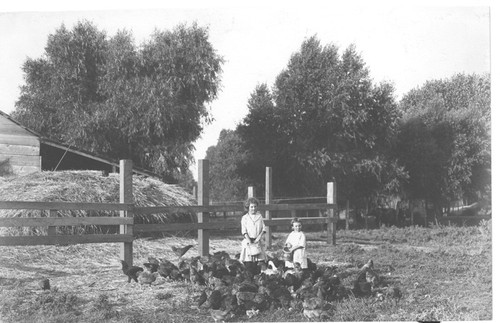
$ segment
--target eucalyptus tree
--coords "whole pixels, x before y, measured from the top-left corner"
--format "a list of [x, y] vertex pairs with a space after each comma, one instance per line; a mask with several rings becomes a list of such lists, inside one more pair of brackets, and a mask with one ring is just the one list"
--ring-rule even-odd
[[264, 85], [257, 86], [249, 101], [249, 113], [237, 128], [248, 154], [249, 176], [254, 172], [258, 176], [265, 166], [273, 166], [275, 194], [296, 196], [324, 194], [326, 183], [335, 177], [339, 185], [339, 198], [347, 198], [359, 202], [383, 192], [390, 193], [398, 190], [406, 172], [391, 158], [390, 149], [397, 127], [398, 112], [392, 85], [385, 83], [377, 85], [370, 79], [368, 69], [353, 45], [349, 46], [340, 56], [338, 47], [332, 45], [322, 46], [316, 37], [311, 37], [302, 43], [300, 50], [292, 55], [285, 69], [277, 77], [271, 91]]
[[212, 118], [208, 104], [216, 98], [219, 89], [223, 60], [210, 43], [208, 29], [196, 25], [180, 25], [169, 31], [155, 30], [150, 38], [137, 46], [130, 32], [120, 31], [110, 38], [90, 22], [78, 22], [71, 31], [63, 25], [49, 36], [44, 55], [37, 59], [28, 58], [23, 66], [26, 84], [22, 88], [14, 115], [22, 123], [48, 137], [115, 158], [131, 158], [136, 165], [152, 170], [170, 180], [187, 170], [192, 160], [193, 144], [200, 136], [204, 125], [210, 123]]
[[401, 100], [400, 104], [403, 114], [400, 133], [398, 137], [398, 158], [409, 172], [410, 178], [406, 189], [411, 196], [428, 200], [439, 206], [447, 207], [452, 200], [464, 199], [468, 203], [491, 198], [491, 136], [490, 75], [475, 75], [458, 74], [450, 78], [428, 81], [421, 87], [411, 90]]

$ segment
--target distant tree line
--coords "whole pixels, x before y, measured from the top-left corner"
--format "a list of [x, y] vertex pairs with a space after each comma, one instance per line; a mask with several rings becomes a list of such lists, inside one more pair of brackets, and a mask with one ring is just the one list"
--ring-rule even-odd
[[[442, 208], [458, 198], [470, 203], [491, 198], [491, 131], [490, 76], [457, 74], [449, 79], [431, 80], [407, 93], [397, 102], [392, 83], [373, 83], [367, 66], [353, 44], [342, 52], [334, 45], [322, 45], [315, 36], [302, 43], [272, 85], [257, 84], [248, 101], [248, 113], [235, 130], [222, 129], [217, 145], [208, 148], [206, 158], [210, 160], [211, 200], [240, 200], [245, 198], [247, 186], [254, 186], [263, 193], [265, 167], [273, 167], [273, 195], [290, 197], [325, 196], [326, 183], [336, 178], [339, 202], [348, 199], [354, 207], [367, 207], [382, 195], [426, 200]], [[52, 139], [116, 159], [129, 158], [136, 165], [160, 174], [164, 180], [190, 186], [194, 180], [188, 166], [193, 162], [193, 145], [212, 118], [208, 104], [215, 99], [220, 88], [223, 60], [210, 43], [208, 30], [195, 25], [179, 25], [171, 31], [155, 31], [148, 40], [137, 46], [130, 32], [120, 31], [110, 38], [90, 22], [82, 21], [69, 30], [63, 25], [48, 37], [45, 53], [39, 58], [28, 58], [23, 65], [25, 80], [13, 116], [23, 124]]]
[[353, 45], [342, 53], [333, 45], [322, 46], [315, 36], [303, 42], [298, 52], [293, 53], [285, 69], [277, 77], [271, 90], [265, 83], [257, 85], [248, 102], [249, 112], [235, 130], [222, 130], [217, 145], [207, 149], [207, 157], [211, 162], [211, 195], [214, 200], [228, 200], [245, 197], [247, 186], [255, 186], [263, 193], [265, 166], [273, 167], [273, 195], [293, 197], [308, 196], [326, 196], [326, 183], [334, 178], [338, 182], [338, 200], [349, 199], [352, 206], [365, 207], [375, 204], [378, 196], [400, 196], [410, 199], [425, 199], [438, 207], [444, 207], [454, 200], [463, 199], [468, 202], [491, 199], [490, 75], [471, 75], [457, 74], [449, 79], [428, 81], [422, 87], [411, 90], [397, 103], [393, 86], [387, 83], [373, 84], [364, 62]]

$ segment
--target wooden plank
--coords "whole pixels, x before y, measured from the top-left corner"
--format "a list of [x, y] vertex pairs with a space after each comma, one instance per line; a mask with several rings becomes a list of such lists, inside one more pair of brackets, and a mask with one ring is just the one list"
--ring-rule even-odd
[[0, 151], [2, 154], [11, 155], [26, 155], [31, 156], [36, 155], [37, 157], [40, 153], [40, 149], [39, 146], [22, 145], [6, 144], [0, 144]]
[[[333, 181], [327, 183], [327, 202], [331, 204], [336, 205], [337, 203], [337, 191], [336, 182], [334, 178]], [[327, 240], [328, 244], [336, 245], [336, 227], [333, 222], [329, 222], [327, 226]], [[329, 218], [334, 219], [336, 222], [337, 218], [335, 213], [336, 209], [332, 209], [327, 212]]]
[[[184, 213], [215, 212], [243, 212], [240, 203], [229, 207], [228, 205], [222, 206], [213, 205], [203, 206], [176, 206], [154, 207], [138, 207], [134, 208], [132, 204], [108, 203], [82, 203], [60, 202], [40, 202], [18, 201], [0, 201], [0, 209], [27, 209], [48, 210], [52, 209], [61, 210], [74, 210], [121, 211], [119, 210], [128, 211], [133, 210], [134, 214], [174, 213]], [[260, 209], [267, 208], [270, 210], [295, 210], [324, 209], [336, 209], [336, 205], [332, 204], [320, 203], [318, 204], [294, 204], [272, 205], [263, 205], [259, 206]]]
[[175, 231], [182, 231], [199, 230], [232, 229], [240, 227], [240, 221], [231, 220], [231, 221], [210, 222], [196, 223], [182, 223], [160, 224], [134, 224], [134, 230], [135, 234], [140, 233], [152, 232]]
[[[198, 205], [203, 207], [209, 205], [209, 161], [206, 159], [202, 159], [198, 161]], [[209, 238], [210, 234], [208, 231], [204, 231], [204, 228], [200, 228], [198, 231], [198, 251], [200, 256], [207, 256], [209, 253]], [[207, 211], [202, 211], [197, 214], [198, 225], [208, 224], [209, 219], [209, 215]]]
[[[265, 203], [266, 205], [270, 205], [272, 200], [272, 168], [270, 167], [266, 167], [265, 188]], [[270, 248], [272, 244], [272, 227], [266, 224], [265, 227], [265, 244], [266, 248]], [[268, 224], [272, 218], [272, 214], [270, 210], [266, 210], [265, 213], [265, 221], [266, 219]]]
[[[173, 213], [188, 213], [211, 212], [245, 212], [241, 204], [225, 205], [190, 206], [173, 206], [151, 207], [134, 207], [134, 213], [137, 214]], [[312, 203], [310, 204], [281, 204], [259, 205], [259, 210], [263, 211], [268, 210], [272, 211], [287, 210], [304, 210], [327, 209], [336, 209], [336, 204], [320, 203]]]
[[[334, 218], [326, 217], [304, 217], [300, 219], [303, 224], [310, 224], [335, 223], [338, 221]], [[265, 224], [269, 226], [289, 226], [291, 221], [294, 218], [273, 218], [275, 219], [268, 220], [264, 220]]]
[[12, 172], [15, 174], [19, 175], [23, 175], [31, 173], [40, 171], [42, 167], [38, 166], [19, 166], [13, 165], [15, 166], [11, 166]]
[[36, 146], [40, 147], [40, 142], [39, 138], [33, 135], [29, 136], [16, 136], [10, 135], [0, 134], [0, 143], [3, 144], [14, 144], [19, 145]]
[[[57, 227], [55, 226], [49, 226], [47, 229], [47, 235], [49, 236], [56, 235], [57, 233]], [[52, 218], [56, 218], [58, 213], [57, 214], [57, 210], [49, 210], [49, 217]]]
[[131, 242], [135, 239], [132, 235], [110, 234], [89, 234], [87, 235], [67, 235], [45, 236], [14, 236], [0, 237], [0, 246], [12, 246], [35, 245], [69, 245], [74, 244], [97, 243], [108, 243]]
[[11, 123], [3, 124], [1, 128], [0, 129], [0, 134], [22, 136], [26, 136], [33, 135], [33, 134], [22, 127], [12, 122]]
[[255, 188], [256, 187], [251, 186], [249, 187], [248, 188], [247, 197], [249, 198], [256, 197]]
[[5, 135], [22, 136], [26, 136], [33, 135], [32, 133], [21, 127], [16, 125], [10, 124], [11, 125], [6, 124], [8, 125], [2, 125], [1, 130], [0, 128], [0, 133]]
[[0, 209], [14, 209], [37, 210], [49, 210], [53, 209], [58, 210], [87, 210], [106, 211], [110, 211], [131, 210], [134, 206], [131, 204], [109, 203], [82, 203], [60, 202], [43, 202], [21, 201], [0, 201]]
[[[160, 232], [175, 231], [205, 230], [228, 229], [232, 229], [239, 228], [241, 224], [239, 220], [230, 220], [226, 221], [216, 221], [200, 223], [182, 223], [160, 224], [134, 224], [134, 233]], [[322, 217], [312, 217], [308, 218], [301, 218], [301, 221], [306, 224], [334, 223], [338, 222], [334, 218]], [[267, 226], [275, 226], [288, 225], [292, 218], [276, 218], [269, 220], [263, 220]]]
[[[120, 203], [125, 204], [130, 204], [134, 202], [133, 193], [133, 176], [132, 172], [133, 164], [131, 160], [120, 160]], [[133, 266], [133, 245], [132, 241], [128, 242], [124, 242], [120, 247], [120, 259], [124, 261], [130, 265], [128, 266]], [[120, 225], [120, 234], [124, 234], [133, 235], [133, 225]], [[120, 217], [123, 219], [133, 219], [133, 212], [125, 211], [120, 211]]]
[[32, 156], [15, 155], [11, 155], [0, 153], [0, 161], [7, 160], [9, 160], [10, 165], [23, 166], [37, 166], [41, 165], [41, 156], [36, 155]]
[[28, 218], [24, 217], [15, 217], [13, 218], [0, 218], [0, 227], [36, 227], [59, 226], [93, 225], [132, 225], [134, 222], [133, 218], [109, 217], [32, 217]]
[[445, 216], [441, 217], [437, 217], [437, 220], [439, 221], [452, 220], [450, 221], [457, 220], [488, 220], [492, 218], [491, 216]]
[[0, 125], [2, 125], [13, 124], [14, 122], [1, 114], [1, 111], [0, 114]]

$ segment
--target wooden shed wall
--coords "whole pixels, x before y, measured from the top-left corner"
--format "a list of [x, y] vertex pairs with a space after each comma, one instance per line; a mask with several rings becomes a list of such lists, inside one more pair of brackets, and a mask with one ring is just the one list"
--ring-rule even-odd
[[0, 165], [2, 166], [0, 170], [0, 174], [13, 172], [12, 173], [21, 175], [41, 170], [40, 146], [40, 142], [39, 138], [11, 120], [1, 115], [0, 116]]

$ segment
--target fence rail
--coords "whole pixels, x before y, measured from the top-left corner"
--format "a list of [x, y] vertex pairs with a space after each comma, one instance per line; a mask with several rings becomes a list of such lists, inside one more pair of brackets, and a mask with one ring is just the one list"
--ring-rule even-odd
[[125, 234], [87, 234], [83, 235], [59, 235], [37, 236], [14, 236], [0, 237], [0, 246], [15, 246], [38, 245], [66, 245], [75, 244], [98, 243], [107, 243], [132, 242], [134, 239], [133, 235]]
[[0, 209], [14, 209], [37, 210], [81, 210], [104, 211], [129, 211], [133, 208], [133, 204], [113, 203], [84, 203], [62, 202], [44, 202], [22, 201], [0, 201]]
[[42, 217], [24, 218], [16, 217], [14, 218], [0, 218], [0, 227], [40, 227], [63, 226], [93, 225], [134, 225], [134, 218], [114, 217]]

